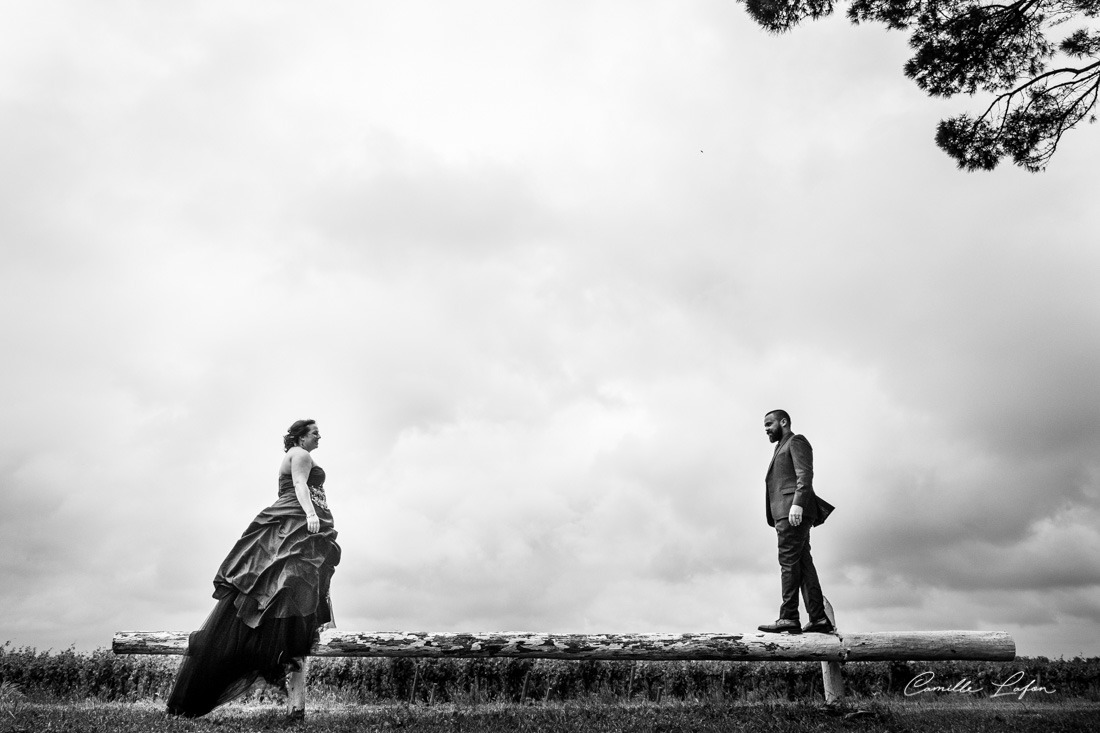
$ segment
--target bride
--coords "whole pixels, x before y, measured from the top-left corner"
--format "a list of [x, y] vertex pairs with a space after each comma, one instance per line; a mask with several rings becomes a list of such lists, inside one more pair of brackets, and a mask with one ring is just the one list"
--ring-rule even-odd
[[341, 553], [324, 489], [325, 473], [311, 458], [322, 437], [314, 420], [299, 420], [292, 424], [283, 439], [285, 452], [279, 471], [277, 501], [257, 515], [224, 560], [214, 579], [216, 606], [201, 628], [190, 635], [187, 653], [180, 667], [167, 706], [170, 714], [198, 717], [246, 692], [260, 676], [275, 685], [284, 685], [286, 673], [300, 670], [300, 662], [317, 638], [319, 628], [333, 622], [329, 593], [330, 582]]

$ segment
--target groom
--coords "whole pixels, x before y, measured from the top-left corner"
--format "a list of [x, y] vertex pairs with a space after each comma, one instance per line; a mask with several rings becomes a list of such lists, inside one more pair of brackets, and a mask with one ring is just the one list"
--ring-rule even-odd
[[[778, 537], [778, 552], [782, 584], [782, 600], [779, 619], [775, 623], [758, 626], [761, 631], [772, 633], [833, 632], [833, 626], [825, 612], [822, 592], [810, 550], [810, 527], [823, 523], [834, 508], [816, 496], [813, 487], [813, 462], [812, 449], [806, 438], [792, 433], [790, 416], [783, 410], [773, 410], [765, 416], [764, 427], [770, 441], [777, 444], [766, 477], [766, 513], [768, 524], [776, 529]], [[801, 590], [809, 621], [805, 627], [799, 626], [798, 595]]]

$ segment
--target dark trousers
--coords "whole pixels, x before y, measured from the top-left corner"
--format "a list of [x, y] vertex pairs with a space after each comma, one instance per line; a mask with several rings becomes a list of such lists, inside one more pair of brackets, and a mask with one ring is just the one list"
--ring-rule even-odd
[[800, 591], [811, 623], [826, 618], [821, 588], [811, 554], [810, 541], [810, 524], [804, 521], [797, 527], [792, 526], [786, 518], [776, 521], [775, 527], [778, 537], [778, 556], [781, 569], [782, 593], [782, 600], [779, 617], [783, 619], [799, 620], [798, 597]]

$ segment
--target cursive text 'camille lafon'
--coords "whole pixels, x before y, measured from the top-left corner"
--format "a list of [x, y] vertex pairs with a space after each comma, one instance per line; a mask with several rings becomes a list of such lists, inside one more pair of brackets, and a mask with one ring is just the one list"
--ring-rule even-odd
[[[914, 696], [926, 693], [943, 693], [972, 694], [984, 692], [984, 688], [976, 685], [967, 677], [950, 686], [933, 684], [935, 677], [934, 672], [928, 671], [918, 675], [908, 682], [904, 689], [904, 696]], [[1024, 685], [1019, 684], [1025, 679], [1023, 671], [1018, 671], [1003, 682], [993, 684], [994, 692], [989, 696], [993, 698], [1014, 695], [1021, 701], [1029, 693], [1035, 693], [1042, 692], [1048, 694], [1054, 694], [1055, 690], [1038, 684], [1036, 680], [1029, 680]]]

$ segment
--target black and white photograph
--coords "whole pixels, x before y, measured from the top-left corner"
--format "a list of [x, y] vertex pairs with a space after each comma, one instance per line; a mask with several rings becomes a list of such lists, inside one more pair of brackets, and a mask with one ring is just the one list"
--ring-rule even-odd
[[[0, 1], [0, 655], [0, 730], [255, 730], [292, 724], [318, 730], [435, 730], [453, 715], [469, 730], [758, 730], [780, 709], [809, 730], [920, 729], [912, 711], [965, 707], [966, 720], [938, 720], [928, 730], [1086, 730], [1100, 718], [1100, 128], [1100, 4], [1095, 0], [848, 0], [589, 0], [104, 2]], [[64, 667], [77, 686], [48, 682], [46, 670]], [[362, 676], [340, 688], [333, 670]]]

